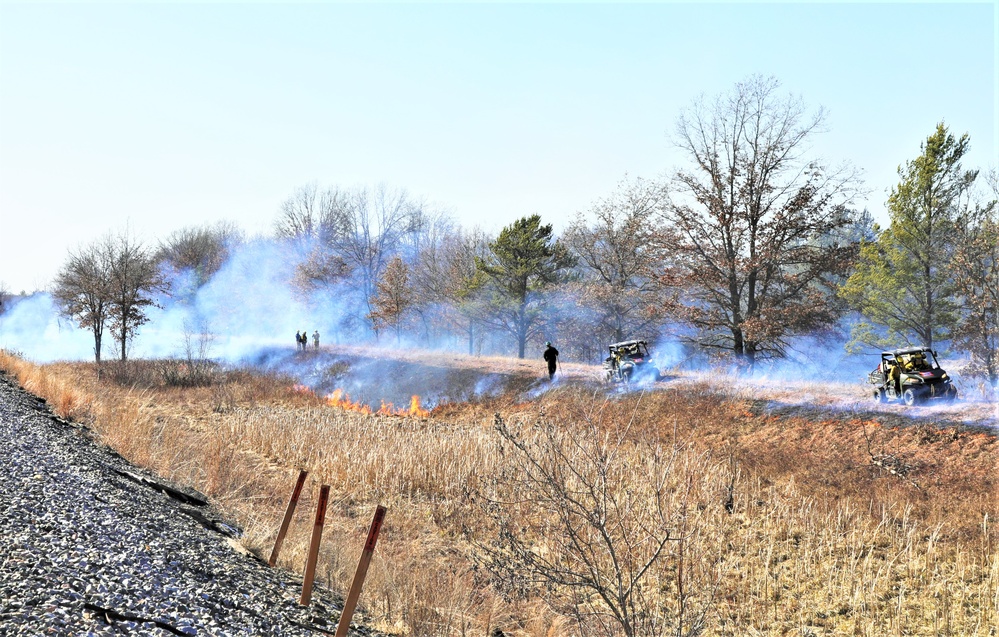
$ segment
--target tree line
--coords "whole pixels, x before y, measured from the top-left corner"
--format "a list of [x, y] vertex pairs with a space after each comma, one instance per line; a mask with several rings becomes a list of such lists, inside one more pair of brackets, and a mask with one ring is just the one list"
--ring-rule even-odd
[[[697, 100], [677, 118], [673, 139], [687, 160], [664, 179], [625, 179], [616, 190], [578, 215], [560, 236], [536, 214], [520, 217], [494, 236], [458, 225], [446, 214], [398, 189], [302, 186], [286, 200], [276, 216], [274, 236], [295, 268], [286, 285], [311, 302], [337, 307], [331, 328], [351, 338], [458, 347], [470, 351], [514, 351], [521, 357], [545, 340], [558, 341], [565, 355], [593, 361], [611, 341], [657, 336], [664, 325], [695, 353], [746, 367], [785, 357], [797, 338], [849, 329], [852, 348], [948, 343], [968, 354], [973, 372], [999, 382], [999, 221], [996, 172], [984, 176], [961, 165], [971, 140], [953, 134], [943, 122], [923, 141], [918, 155], [901, 165], [887, 203], [890, 224], [883, 229], [854, 204], [863, 184], [850, 165], [827, 166], [810, 155], [810, 145], [824, 123], [825, 113], [784, 92], [774, 78], [752, 77], [719, 96]], [[195, 296], [245, 240], [233, 225], [225, 223], [178, 231], [154, 248], [142, 246], [125, 234], [112, 235], [70, 254], [53, 291], [63, 311], [93, 333], [98, 361], [103, 331], [108, 327], [121, 356], [152, 305]]]

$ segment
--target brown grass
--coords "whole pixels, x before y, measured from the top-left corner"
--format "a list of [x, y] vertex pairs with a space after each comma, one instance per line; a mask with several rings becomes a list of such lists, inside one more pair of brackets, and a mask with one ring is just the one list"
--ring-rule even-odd
[[582, 386], [567, 386], [523, 404], [506, 397], [477, 405], [449, 405], [427, 420], [369, 416], [332, 409], [310, 394], [291, 390], [292, 381], [231, 372], [224, 384], [205, 388], [173, 388], [151, 383], [126, 387], [96, 379], [91, 364], [34, 365], [0, 352], [0, 365], [28, 390], [47, 399], [57, 413], [88, 425], [108, 444], [134, 462], [204, 491], [245, 527], [244, 545], [267, 557], [298, 467], [311, 470], [310, 481], [281, 557], [282, 566], [302, 572], [319, 482], [333, 486], [319, 573], [333, 590], [347, 590], [374, 505], [382, 503], [390, 509], [361, 600], [374, 624], [387, 631], [417, 635], [487, 635], [495, 627], [524, 636], [560, 637], [575, 634], [571, 622], [550, 612], [540, 600], [503, 598], [471, 566], [467, 530], [487, 528], [465, 486], [494, 477], [503, 463], [491, 425], [494, 411], [513, 422], [529, 423], [541, 413], [568, 428], [585, 421], [628, 434], [634, 455], [655, 441], [691, 445], [716, 473], [703, 484], [733, 484], [733, 512], [724, 510], [725, 490], [713, 486], [702, 493], [698, 551], [719, 557], [719, 579], [705, 635], [994, 635], [999, 621], [999, 499], [996, 437], [955, 427], [940, 427], [806, 413], [777, 416], [755, 413], [751, 397], [725, 394], [697, 382], [648, 393], [610, 397]]

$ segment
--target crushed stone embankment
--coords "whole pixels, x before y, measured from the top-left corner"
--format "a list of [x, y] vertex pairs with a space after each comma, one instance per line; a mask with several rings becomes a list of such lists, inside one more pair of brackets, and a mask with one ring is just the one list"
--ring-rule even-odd
[[[239, 532], [198, 500], [198, 494], [158, 487], [118, 455], [90, 440], [83, 431], [53, 416], [43, 402], [27, 393], [0, 372], [0, 635], [332, 635], [341, 606], [327, 591], [316, 589], [310, 608], [298, 606], [302, 581], [235, 549], [230, 538]], [[367, 628], [354, 626], [354, 636], [370, 634]]]

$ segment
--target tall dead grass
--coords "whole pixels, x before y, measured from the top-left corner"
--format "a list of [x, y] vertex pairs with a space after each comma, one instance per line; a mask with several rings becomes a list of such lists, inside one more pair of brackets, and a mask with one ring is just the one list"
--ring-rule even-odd
[[[541, 414], [569, 430], [584, 420], [627, 433], [636, 444], [626, 448], [638, 465], [648, 444], [683, 442], [711, 461], [713, 476], [693, 477], [716, 486], [699, 492], [697, 532], [701, 554], [716, 556], [712, 593], [704, 634], [994, 635], [999, 621], [999, 555], [995, 520], [999, 513], [996, 488], [997, 448], [994, 436], [956, 429], [906, 426], [891, 427], [875, 421], [754, 414], [748, 399], [722, 396], [709, 388], [689, 385], [684, 388], [610, 398], [578, 387], [555, 390], [532, 402], [497, 407], [505, 418], [527, 422]], [[127, 458], [205, 491], [243, 524], [247, 547], [267, 555], [297, 469], [308, 468], [312, 477], [282, 554], [282, 566], [302, 571], [319, 482], [333, 486], [319, 573], [335, 591], [347, 589], [373, 508], [379, 502], [390, 509], [361, 601], [378, 628], [413, 635], [486, 635], [496, 627], [526, 637], [560, 637], [577, 632], [565, 616], [554, 614], [541, 600], [500, 594], [474, 565], [468, 531], [489, 527], [470, 499], [470, 484], [495, 479], [508, 460], [497, 446], [490, 415], [479, 407], [448, 406], [448, 422], [367, 416], [328, 408], [314, 397], [290, 391], [289, 384], [240, 373], [215, 388], [125, 387], [97, 381], [90, 366], [61, 364], [40, 367], [0, 352], [0, 365], [32, 393], [45, 397], [59, 414], [86, 423]], [[896, 458], [906, 475], [892, 474], [871, 461], [875, 456]], [[666, 573], [678, 563], [672, 554], [663, 564]], [[621, 482], [615, 487], [626, 492], [636, 486]]]

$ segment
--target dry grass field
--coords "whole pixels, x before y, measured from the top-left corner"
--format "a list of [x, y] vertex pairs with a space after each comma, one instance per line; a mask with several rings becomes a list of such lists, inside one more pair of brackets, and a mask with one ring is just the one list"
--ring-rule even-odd
[[[999, 624], [999, 451], [994, 430], [962, 424], [960, 414], [927, 412], [915, 420], [899, 409], [869, 410], [844, 402], [805, 407], [783, 388], [766, 401], [766, 386], [729, 389], [710, 379], [691, 379], [630, 393], [610, 394], [590, 381], [586, 366], [569, 369], [572, 380], [528, 398], [519, 390], [471, 402], [441, 404], [426, 417], [382, 416], [342, 410], [288, 378], [221, 370], [212, 384], [198, 388], [166, 385], [154, 362], [133, 362], [127, 373], [107, 374], [98, 382], [92, 363], [61, 363], [38, 366], [2, 352], [0, 366], [61, 415], [89, 426], [101, 440], [132, 461], [205, 493], [244, 527], [243, 545], [267, 558], [298, 469], [310, 470], [310, 479], [279, 561], [287, 569], [302, 572], [319, 483], [333, 487], [319, 571], [324, 584], [341, 593], [347, 590], [374, 506], [387, 505], [388, 517], [360, 600], [369, 624], [395, 634], [486, 637], [496, 630], [525, 637], [565, 637], [586, 631], [596, 634], [675, 635], [996, 635]], [[590, 566], [626, 577], [603, 584], [621, 593], [621, 582], [638, 582], [629, 591], [631, 628], [594, 611], [614, 605], [591, 591], [540, 581], [514, 569], [524, 545], [553, 570]], [[598, 504], [586, 524], [559, 514], [559, 496]], [[600, 538], [583, 528], [595, 521], [619, 552], [599, 551]], [[566, 553], [565, 529], [580, 533], [584, 555]], [[537, 374], [503, 359], [477, 364], [505, 366], [504, 373]], [[654, 537], [668, 538], [646, 570]]]

